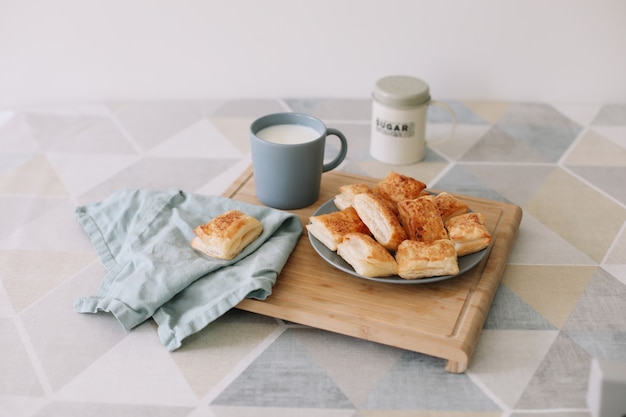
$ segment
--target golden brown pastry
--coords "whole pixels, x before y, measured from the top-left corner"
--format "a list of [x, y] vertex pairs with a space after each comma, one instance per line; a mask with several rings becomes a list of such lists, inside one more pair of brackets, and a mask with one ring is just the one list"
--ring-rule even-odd
[[447, 192], [442, 192], [437, 194], [435, 198], [436, 203], [441, 215], [442, 219], [444, 223], [449, 219], [455, 216], [467, 213], [469, 210], [469, 206], [449, 193]]
[[374, 192], [365, 184], [349, 184], [347, 185], [343, 185], [339, 187], [339, 194], [335, 196], [334, 202], [335, 206], [340, 210], [342, 210], [348, 207], [352, 206], [352, 202], [355, 195], [365, 193], [370, 193]]
[[355, 196], [353, 202], [353, 206], [358, 215], [367, 226], [374, 237], [382, 246], [389, 250], [395, 251], [400, 243], [408, 237], [398, 218], [393, 212], [385, 203], [383, 198], [374, 193], [371, 194], [360, 194]]
[[448, 238], [439, 210], [435, 201], [435, 197], [431, 195], [427, 195], [411, 200], [405, 200], [398, 203], [399, 218], [407, 234], [409, 239], [417, 241], [428, 242]]
[[350, 206], [340, 211], [324, 214], [316, 216], [310, 217], [310, 223], [306, 226], [307, 230], [328, 248], [332, 251], [337, 251], [337, 244], [341, 242], [344, 236], [348, 233], [361, 233], [368, 234], [370, 233], [368, 228], [361, 219], [353, 207]]
[[403, 200], [412, 199], [419, 197], [426, 186], [423, 182], [407, 176], [390, 171], [386, 177], [374, 185], [373, 191], [385, 198], [397, 203]]
[[406, 240], [399, 245], [398, 250], [395, 255], [398, 266], [398, 275], [405, 279], [413, 279], [449, 275], [455, 275], [459, 273], [458, 260], [453, 241], [446, 239], [441, 239], [431, 242], [421, 242], [410, 240]]
[[381, 244], [376, 241], [369, 235], [358, 233], [350, 233], [345, 235], [342, 242], [338, 244], [337, 252], [347, 263], [351, 265], [358, 274], [368, 277], [385, 277], [397, 274], [397, 264], [395, 259]]
[[237, 210], [230, 210], [214, 218], [208, 223], [196, 227], [193, 231], [197, 236], [191, 241], [191, 246], [197, 250], [211, 257], [227, 260], [231, 260], [241, 252], [244, 248], [258, 237], [263, 232], [263, 226], [257, 219], [242, 212]]
[[[351, 184], [339, 187], [340, 194], [336, 195], [334, 202], [335, 206], [340, 210], [345, 208], [351, 206], [354, 198], [357, 194], [375, 194], [371, 188], [365, 184]], [[396, 203], [383, 197], [383, 201], [387, 207], [393, 211], [397, 216], [397, 210]]]
[[491, 236], [485, 224], [485, 219], [483, 213], [472, 212], [457, 216], [448, 220], [445, 224], [450, 238], [454, 243], [457, 252], [457, 256], [462, 256], [477, 252], [487, 247], [491, 241]]

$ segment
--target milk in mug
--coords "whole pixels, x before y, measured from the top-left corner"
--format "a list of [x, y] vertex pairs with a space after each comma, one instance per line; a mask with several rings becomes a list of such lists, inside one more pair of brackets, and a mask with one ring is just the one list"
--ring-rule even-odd
[[256, 133], [256, 136], [266, 141], [278, 144], [299, 144], [309, 142], [320, 137], [321, 135], [318, 131], [311, 127], [303, 125], [293, 124], [280, 124], [267, 127], [262, 129]]

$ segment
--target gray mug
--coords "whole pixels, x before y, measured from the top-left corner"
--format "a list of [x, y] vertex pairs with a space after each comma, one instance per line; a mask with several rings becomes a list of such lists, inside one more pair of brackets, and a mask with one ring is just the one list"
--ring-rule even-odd
[[[344, 159], [347, 153], [347, 139], [338, 129], [327, 128], [321, 120], [307, 114], [286, 112], [266, 115], [256, 120], [251, 124], [250, 135], [254, 179], [257, 198], [265, 205], [275, 208], [288, 210], [301, 208], [311, 205], [319, 198], [322, 173], [336, 168]], [[337, 136], [341, 143], [340, 152], [331, 162], [323, 163], [327, 135]]]

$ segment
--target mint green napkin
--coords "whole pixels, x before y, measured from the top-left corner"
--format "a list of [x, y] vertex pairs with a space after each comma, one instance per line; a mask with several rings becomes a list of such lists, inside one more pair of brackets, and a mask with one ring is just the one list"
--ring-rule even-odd
[[[253, 205], [218, 196], [187, 194], [176, 189], [165, 192], [141, 189], [118, 191], [103, 201], [76, 208], [77, 216], [107, 270], [106, 275], [96, 296], [77, 299], [74, 304], [75, 311], [82, 313], [111, 312], [128, 331], [151, 317], [157, 322], [160, 341], [171, 351], [180, 347], [184, 338], [200, 330], [245, 298], [264, 299], [270, 295], [275, 281], [302, 233], [302, 224], [295, 215], [266, 207]], [[258, 219], [264, 227], [263, 233], [234, 259], [227, 261], [209, 257], [190, 247], [194, 228], [231, 209], [238, 209]]]

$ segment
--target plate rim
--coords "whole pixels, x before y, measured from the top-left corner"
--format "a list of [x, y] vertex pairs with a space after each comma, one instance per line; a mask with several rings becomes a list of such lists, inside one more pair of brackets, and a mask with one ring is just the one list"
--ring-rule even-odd
[[[458, 258], [460, 259], [466, 256], [472, 256], [471, 264], [455, 275], [449, 275], [423, 278], [409, 279], [404, 279], [397, 275], [386, 277], [368, 277], [357, 273], [352, 266], [342, 259], [346, 266], [338, 264], [331, 259], [325, 254], [321, 250], [332, 252], [336, 257], [340, 256], [335, 252], [330, 250], [320, 241], [307, 230], [307, 234], [311, 245], [317, 254], [328, 263], [335, 268], [355, 277], [371, 281], [393, 284], [425, 284], [438, 282], [456, 278], [471, 270], [479, 264], [487, 254], [489, 247], [477, 252]], [[334, 203], [334, 197], [319, 206], [312, 215], [312, 217], [333, 212], [340, 211]], [[335, 209], [330, 211], [328, 205]]]

